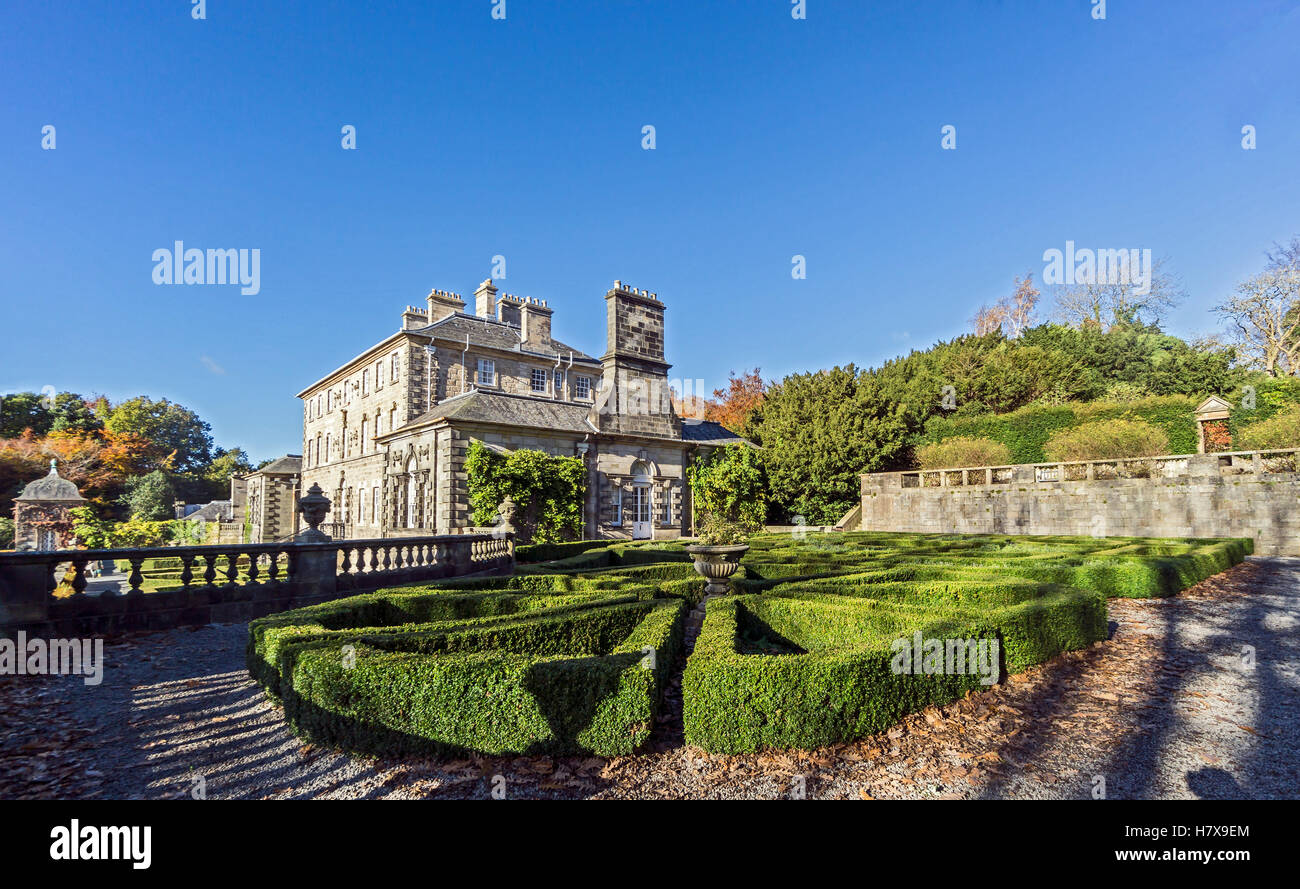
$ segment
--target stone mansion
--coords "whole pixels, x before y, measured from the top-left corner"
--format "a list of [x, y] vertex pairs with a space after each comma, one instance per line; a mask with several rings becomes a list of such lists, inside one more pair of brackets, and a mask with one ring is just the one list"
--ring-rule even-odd
[[302, 491], [317, 483], [333, 503], [326, 529], [336, 537], [369, 538], [465, 532], [472, 525], [464, 464], [469, 444], [476, 440], [500, 451], [531, 447], [554, 455], [581, 456], [588, 469], [583, 535], [588, 538], [672, 538], [692, 533], [692, 509], [683, 471], [696, 456], [718, 446], [744, 441], [714, 422], [681, 419], [670, 401], [664, 338], [664, 305], [654, 294], [616, 282], [605, 295], [607, 340], [604, 354], [597, 359], [552, 337], [552, 309], [543, 301], [500, 293], [489, 279], [476, 289], [472, 315], [459, 295], [435, 289], [427, 296], [427, 307], [406, 307], [399, 330], [297, 393], [303, 404]]

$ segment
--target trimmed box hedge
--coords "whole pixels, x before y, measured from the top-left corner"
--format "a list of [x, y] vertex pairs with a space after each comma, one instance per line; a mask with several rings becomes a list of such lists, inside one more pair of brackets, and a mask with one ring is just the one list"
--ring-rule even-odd
[[[1252, 551], [1251, 541], [852, 532], [805, 536], [757, 535], [731, 583], [738, 595], [713, 599], [682, 681], [686, 740], [709, 751], [731, 753], [838, 743], [880, 731], [920, 707], [953, 700], [984, 684], [1107, 637], [1106, 598], [1168, 596], [1239, 562]], [[531, 554], [551, 559], [521, 566], [515, 575], [408, 585], [267, 617], [250, 623], [248, 666], [303, 739], [370, 754], [626, 754], [648, 740], [674, 658], [680, 649], [687, 612], [705, 586], [680, 543], [587, 542], [535, 546]], [[981, 664], [987, 672], [897, 673], [895, 646], [917, 634], [961, 648], [964, 639], [998, 646], [998, 664]]]
[[710, 601], [703, 629], [682, 678], [686, 741], [711, 752], [734, 754], [772, 748], [806, 748], [844, 742], [878, 732], [913, 710], [952, 701], [981, 685], [978, 674], [898, 675], [891, 667], [895, 643], [920, 631], [926, 640], [997, 640], [1000, 656], [997, 677], [1016, 672], [1108, 637], [1107, 597], [1169, 596], [1242, 560], [1253, 548], [1250, 540], [1192, 540], [928, 535], [863, 532], [846, 534], [757, 538], [743, 561], [744, 576], [732, 583], [741, 595]]
[[358, 752], [383, 755], [546, 754], [592, 754], [610, 756], [631, 752], [648, 738], [667, 675], [680, 644], [687, 605], [683, 599], [588, 593], [569, 595], [437, 590], [410, 592], [395, 590], [327, 603], [254, 621], [250, 626], [248, 669], [284, 707], [286, 719], [304, 740]]

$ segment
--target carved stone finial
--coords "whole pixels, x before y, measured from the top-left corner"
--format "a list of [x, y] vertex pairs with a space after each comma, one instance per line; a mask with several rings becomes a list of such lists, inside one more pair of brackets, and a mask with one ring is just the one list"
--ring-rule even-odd
[[310, 527], [306, 530], [300, 532], [297, 538], [298, 542], [327, 542], [331, 540], [329, 536], [320, 531], [318, 527], [323, 521], [331, 506], [331, 501], [326, 497], [318, 484], [313, 483], [306, 495], [300, 498], [298, 502], [298, 510]]
[[498, 510], [499, 518], [496, 527], [504, 537], [505, 534], [512, 534], [516, 532], [515, 521], [517, 510], [515, 503], [511, 498], [507, 497], [502, 500]]

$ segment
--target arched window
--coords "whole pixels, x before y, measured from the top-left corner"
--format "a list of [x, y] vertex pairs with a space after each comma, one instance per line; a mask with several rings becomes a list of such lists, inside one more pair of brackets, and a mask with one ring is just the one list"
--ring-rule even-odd
[[328, 462], [331, 456], [331, 434], [326, 432], [324, 441], [325, 451], [324, 462]]
[[366, 452], [366, 443], [369, 432], [369, 423], [367, 418], [363, 416], [361, 427], [360, 452], [363, 456]]

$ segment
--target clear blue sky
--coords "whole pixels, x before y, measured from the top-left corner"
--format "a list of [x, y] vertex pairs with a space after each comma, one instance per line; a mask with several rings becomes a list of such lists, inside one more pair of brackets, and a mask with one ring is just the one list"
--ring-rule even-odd
[[[400, 310], [436, 286], [470, 295], [497, 253], [507, 257], [506, 291], [550, 300], [557, 336], [597, 355], [604, 347], [604, 292], [615, 278], [657, 291], [668, 306], [667, 345], [675, 374], [720, 385], [728, 372], [759, 364], [768, 377], [853, 361], [865, 366], [961, 332], [977, 305], [1009, 293], [1014, 275], [1041, 270], [1048, 247], [1147, 247], [1168, 258], [1191, 296], [1168, 326], [1185, 335], [1213, 329], [1209, 307], [1263, 264], [1263, 250], [1300, 232], [1300, 4], [1278, 0], [1108, 0], [1106, 21], [1093, 21], [1090, 0], [807, 1], [807, 20], [792, 20], [789, 0], [613, 2], [507, 0], [505, 21], [491, 19], [492, 0], [425, 3], [208, 1], [206, 21], [192, 20], [189, 2], [8, 2], [0, 12], [0, 299], [3, 303], [0, 391], [39, 388], [172, 398], [201, 412], [223, 446], [243, 445], [256, 459], [299, 450], [301, 411], [294, 392], [397, 328]], [[153, 285], [151, 252], [180, 239], [189, 246], [261, 249], [261, 294], [243, 297], [237, 287]], [[940, 150], [940, 128], [958, 127], [958, 150]], [[358, 150], [341, 150], [342, 125], [357, 126]], [[1258, 127], [1258, 150], [1241, 150], [1241, 127]], [[791, 255], [807, 256], [807, 280], [791, 279]], [[41, 150], [41, 127], [57, 126], [57, 149]], [[657, 127], [657, 150], [641, 150], [641, 127]]]

